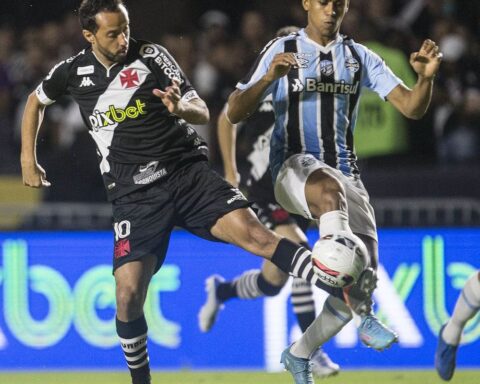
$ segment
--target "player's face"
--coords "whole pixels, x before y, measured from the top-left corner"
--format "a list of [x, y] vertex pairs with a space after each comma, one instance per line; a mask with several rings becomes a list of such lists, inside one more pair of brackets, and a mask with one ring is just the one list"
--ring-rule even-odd
[[91, 34], [91, 39], [87, 38], [91, 43], [95, 53], [100, 55], [110, 63], [120, 63], [124, 61], [128, 53], [130, 32], [129, 25], [129, 18], [125, 7], [120, 6], [119, 11], [115, 12], [99, 12], [96, 16], [96, 21], [98, 28], [95, 34]]
[[302, 0], [303, 6], [308, 13], [308, 28], [320, 39], [322, 43], [330, 41], [335, 38], [339, 30], [344, 17], [348, 9], [349, 0]]

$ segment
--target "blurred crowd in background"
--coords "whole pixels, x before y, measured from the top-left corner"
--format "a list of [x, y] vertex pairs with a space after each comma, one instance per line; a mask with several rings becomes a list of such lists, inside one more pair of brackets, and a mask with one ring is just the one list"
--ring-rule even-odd
[[[420, 121], [407, 121], [375, 95], [366, 94], [362, 103], [356, 133], [357, 153], [363, 164], [384, 167], [415, 166], [421, 164], [430, 164], [439, 167], [462, 164], [477, 174], [480, 157], [480, 15], [478, 1], [466, 0], [352, 0], [341, 31], [376, 51], [409, 86], [417, 80], [408, 63], [410, 53], [418, 50], [424, 38], [430, 38], [438, 43], [444, 55], [442, 67], [435, 83], [434, 97], [428, 115]], [[258, 54], [278, 28], [287, 25], [306, 26], [307, 19], [300, 0], [262, 0], [238, 2], [206, 1], [126, 0], [131, 14], [132, 36], [162, 44], [171, 52], [209, 107], [211, 114], [210, 124], [197, 128], [210, 144], [211, 164], [221, 172], [221, 161], [216, 138], [216, 119], [237, 81], [245, 75]], [[0, 13], [0, 174], [19, 174], [20, 127], [24, 104], [28, 95], [56, 63], [86, 47], [74, 10], [79, 1], [67, 1], [69, 7], [63, 11], [58, 7], [59, 1], [51, 1], [53, 11], [49, 12], [47, 0], [37, 16], [7, 7]], [[55, 185], [44, 197], [50, 201], [103, 201], [105, 196], [96, 161], [94, 145], [80, 117], [77, 105], [66, 97], [48, 108], [40, 135], [38, 154], [41, 163], [46, 168], [48, 177]], [[238, 153], [244, 153], [240, 136]], [[153, 9], [162, 11], [162, 16], [152, 13]]]

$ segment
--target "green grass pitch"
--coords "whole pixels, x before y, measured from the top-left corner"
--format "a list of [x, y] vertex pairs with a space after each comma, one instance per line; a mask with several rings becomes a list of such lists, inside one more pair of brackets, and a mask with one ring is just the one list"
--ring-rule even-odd
[[[293, 380], [288, 373], [236, 372], [206, 372], [176, 371], [174, 372], [154, 372], [152, 384], [160, 384], [164, 383], [173, 384], [292, 384]], [[33, 372], [31, 373], [0, 373], [0, 383], [5, 384], [130, 384], [128, 373], [76, 372]], [[403, 371], [393, 370], [391, 371], [343, 371], [338, 376], [322, 380], [316, 379], [316, 383], [335, 384], [438, 384], [443, 383], [433, 370], [426, 371], [408, 370]], [[458, 370], [450, 384], [480, 384], [480, 370]]]

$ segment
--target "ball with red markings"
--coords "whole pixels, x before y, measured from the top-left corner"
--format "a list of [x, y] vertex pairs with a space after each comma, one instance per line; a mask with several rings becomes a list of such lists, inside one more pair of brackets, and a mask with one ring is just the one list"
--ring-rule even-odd
[[320, 280], [324, 283], [332, 287], [343, 288], [347, 287], [355, 283], [364, 269], [368, 266], [368, 254], [365, 246], [361, 239], [351, 233], [343, 232], [339, 232], [321, 237], [315, 244], [312, 253], [312, 262], [314, 271]]

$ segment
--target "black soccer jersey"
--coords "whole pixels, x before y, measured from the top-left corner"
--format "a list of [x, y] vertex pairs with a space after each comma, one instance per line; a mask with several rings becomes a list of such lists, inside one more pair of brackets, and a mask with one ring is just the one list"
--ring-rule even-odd
[[270, 141], [273, 129], [275, 118], [271, 96], [269, 96], [261, 102], [255, 112], [246, 120], [239, 124], [239, 141], [243, 142], [245, 146], [249, 151], [247, 158], [251, 166], [246, 175], [241, 175], [241, 180], [246, 180], [247, 193], [250, 200], [259, 201], [275, 201], [271, 175], [269, 165]]
[[97, 146], [100, 166], [109, 201], [163, 178], [179, 164], [199, 158], [206, 160], [208, 148], [205, 142], [188, 123], [169, 112], [160, 99], [151, 92], [156, 88], [163, 89], [172, 84], [172, 79], [178, 78], [183, 99], [190, 100], [198, 97], [196, 92], [176, 62], [166, 49], [159, 45], [131, 39], [127, 57], [125, 63], [115, 63], [107, 69], [96, 57], [91, 48], [85, 49], [76, 55], [56, 65], [38, 87], [36, 93], [40, 101], [47, 106], [63, 95], [70, 94], [79, 105], [81, 114]]

